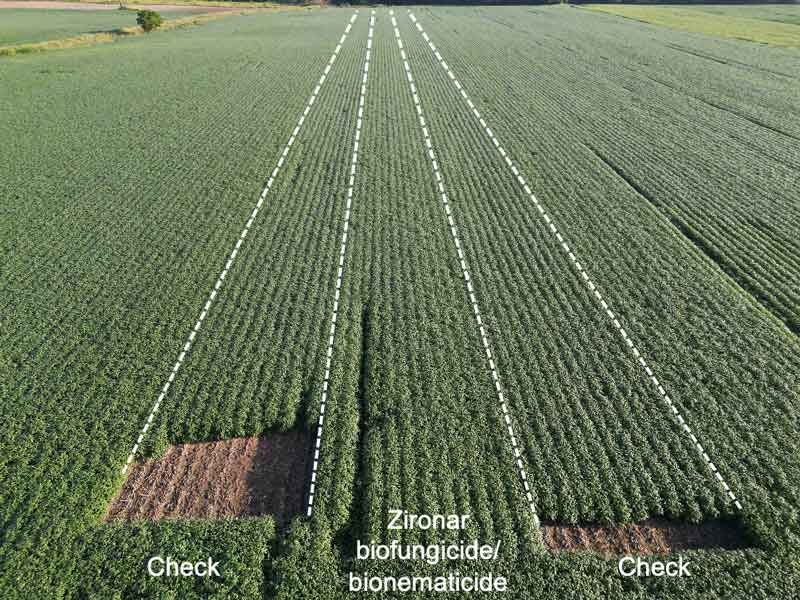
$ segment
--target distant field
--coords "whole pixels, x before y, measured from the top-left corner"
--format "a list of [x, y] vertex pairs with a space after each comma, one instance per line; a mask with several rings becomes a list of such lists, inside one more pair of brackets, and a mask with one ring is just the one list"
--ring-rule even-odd
[[[501, 545], [498, 560], [459, 568], [509, 576], [508, 599], [715, 600], [792, 597], [800, 587], [800, 109], [797, 50], [696, 34], [584, 9], [556, 6], [414, 8], [420, 29], [404, 10], [375, 9], [322, 9], [231, 16], [196, 27], [123, 38], [116, 43], [0, 60], [0, 424], [0, 597], [346, 600], [379, 597], [345, 592], [348, 571], [422, 575], [451, 568], [446, 564], [355, 561], [356, 541], [435, 543], [477, 539]], [[589, 526], [609, 548], [649, 531], [685, 530], [687, 541], [698, 524], [731, 544], [654, 548], [693, 561], [691, 578], [620, 577], [615, 557], [585, 543]], [[151, 578], [143, 565], [155, 554], [221, 561], [220, 578]], [[470, 514], [466, 531], [389, 530], [392, 509], [431, 514]], [[285, 461], [272, 447], [286, 439]]]
[[692, 32], [700, 33], [786, 47], [800, 47], [800, 5], [662, 5], [600, 4], [594, 5], [588, 4], [581, 7], [654, 24]]
[[[128, 27], [136, 27], [136, 11], [123, 10], [105, 11], [41, 9], [1, 9], [0, 14], [0, 45], [31, 43], [77, 36], [83, 34], [102, 32]], [[166, 19], [173, 19], [198, 14], [197, 10], [192, 11], [165, 12], [161, 16]]]
[[704, 4], [698, 4], [690, 7], [700, 11], [718, 15], [743, 17], [761, 21], [774, 21], [789, 24], [800, 25], [800, 3], [793, 4], [730, 4], [726, 5]]

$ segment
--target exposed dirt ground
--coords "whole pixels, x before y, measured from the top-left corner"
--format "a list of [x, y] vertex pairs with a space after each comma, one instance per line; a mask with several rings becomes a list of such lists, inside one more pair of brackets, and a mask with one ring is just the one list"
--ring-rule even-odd
[[649, 519], [638, 523], [618, 525], [566, 525], [549, 522], [542, 522], [542, 531], [545, 544], [551, 551], [591, 551], [609, 555], [642, 555], [663, 554], [683, 550], [716, 548], [714, 549], [734, 549], [748, 546], [747, 541], [741, 529], [736, 523], [725, 521], [713, 521], [697, 524], [670, 521], [663, 519]]
[[134, 464], [120, 492], [107, 509], [106, 520], [141, 520], [215, 518], [272, 515], [279, 524], [286, 523], [291, 517], [303, 511], [311, 445], [311, 437], [305, 432], [272, 433], [261, 438], [238, 438], [214, 442], [185, 444], [171, 447], [163, 457]]
[[[27, 8], [32, 9], [89, 10], [93, 11], [100, 10], [119, 10], [119, 4], [107, 4], [76, 2], [65, 2], [50, 0], [0, 0], [0, 9], [5, 8], [23, 9]], [[145, 9], [162, 12], [179, 11], [185, 12], [196, 11], [202, 13], [237, 10], [235, 7], [200, 6], [184, 5], [158, 4], [144, 5], [128, 4], [123, 1], [125, 7], [132, 10]]]

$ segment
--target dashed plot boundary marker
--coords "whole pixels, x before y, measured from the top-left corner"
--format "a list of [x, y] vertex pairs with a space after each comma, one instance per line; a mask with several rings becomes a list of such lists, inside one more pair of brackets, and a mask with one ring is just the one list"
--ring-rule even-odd
[[174, 364], [171, 371], [138, 436], [121, 470], [122, 474], [126, 473], [155, 418], [176, 376], [193, 344], [204, 321], [256, 218], [268, 193], [272, 186], [314, 103], [358, 15], [357, 9], [349, 20], [341, 37], [306, 105], [305, 108], [280, 155], [278, 161], [261, 193], [258, 201], [251, 213], [248, 220], [228, 258], [222, 271], [208, 296], [197, 320]]
[[375, 20], [375, 10], [372, 10], [370, 19], [357, 113], [356, 128], [351, 160], [347, 193], [346, 207], [343, 220], [342, 233], [338, 262], [338, 269], [326, 356], [326, 360], [320, 404], [320, 412], [317, 426], [310, 486], [308, 494], [307, 517], [312, 517], [316, 490], [325, 412], [329, 389], [331, 368], [338, 314], [340, 294], [343, 278], [353, 195], [356, 171], [358, 162], [359, 149], [369, 68], [372, 51], [372, 43]]
[[419, 122], [427, 154], [429, 158], [458, 258], [469, 299], [480, 334], [484, 351], [509, 437], [518, 473], [522, 483], [527, 501], [535, 526], [539, 526], [538, 515], [512, 422], [510, 411], [507, 405], [494, 356], [482, 318], [457, 228], [447, 195], [442, 174], [433, 147], [428, 126], [425, 120], [416, 86], [393, 11], [390, 11], [392, 24]]
[[580, 277], [593, 294], [663, 400], [671, 411], [677, 422], [690, 439], [714, 476], [738, 510], [742, 511], [742, 504], [725, 480], [653, 371], [596, 286], [542, 205], [533, 193], [525, 179], [491, 130], [473, 102], [413, 13], [409, 12], [409, 17], [433, 53], [442, 68], [467, 104], [496, 149], [503, 158], [507, 166], [525, 193], [534, 204], [551, 233], [556, 239]]

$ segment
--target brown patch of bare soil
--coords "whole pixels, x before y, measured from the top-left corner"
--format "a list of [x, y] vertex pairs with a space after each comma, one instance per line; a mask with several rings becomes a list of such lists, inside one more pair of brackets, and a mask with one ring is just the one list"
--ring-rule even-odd
[[614, 525], [567, 525], [550, 522], [543, 522], [541, 527], [545, 545], [552, 551], [591, 551], [609, 555], [642, 555], [665, 554], [683, 550], [706, 549], [734, 549], [746, 547], [748, 542], [740, 526], [731, 521], [712, 521], [695, 524], [653, 518], [637, 523]]
[[311, 445], [311, 438], [306, 432], [273, 433], [260, 438], [238, 438], [212, 442], [184, 444], [171, 447], [163, 457], [134, 464], [120, 492], [108, 508], [105, 520], [207, 519], [270, 515], [281, 525], [303, 511]]

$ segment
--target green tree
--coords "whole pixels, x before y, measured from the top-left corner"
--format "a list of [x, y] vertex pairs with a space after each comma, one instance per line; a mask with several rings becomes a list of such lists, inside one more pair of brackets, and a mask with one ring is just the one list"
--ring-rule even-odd
[[162, 23], [162, 18], [160, 14], [154, 11], [148, 10], [142, 10], [137, 12], [137, 22], [145, 32], [149, 32], [159, 27]]

